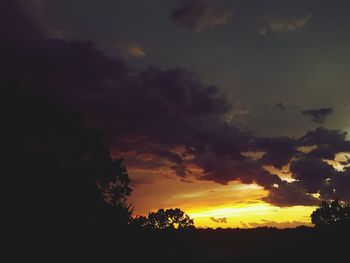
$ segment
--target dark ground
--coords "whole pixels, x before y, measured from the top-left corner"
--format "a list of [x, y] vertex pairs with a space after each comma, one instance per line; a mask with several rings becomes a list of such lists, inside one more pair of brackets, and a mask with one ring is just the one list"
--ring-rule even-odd
[[273, 228], [212, 230], [201, 229], [186, 231], [154, 231], [123, 229], [115, 230], [107, 229], [91, 232], [82, 230], [79, 234], [75, 231], [68, 232], [64, 231], [48, 231], [44, 234], [35, 234], [35, 230], [31, 235], [16, 240], [14, 244], [24, 247], [23, 253], [13, 254], [14, 257], [23, 256], [27, 261], [31, 258], [41, 262], [50, 262], [58, 260], [60, 262], [186, 262], [213, 262], [217, 263], [224, 262], [349, 262], [349, 247], [348, 238], [350, 231], [343, 229], [318, 229], [302, 227], [300, 228], [279, 230]]

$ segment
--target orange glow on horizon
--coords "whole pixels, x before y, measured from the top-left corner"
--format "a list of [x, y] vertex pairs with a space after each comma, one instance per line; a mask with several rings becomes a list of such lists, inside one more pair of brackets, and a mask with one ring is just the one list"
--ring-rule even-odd
[[[248, 185], [237, 182], [232, 182], [227, 185], [222, 185], [212, 182], [198, 180], [191, 178], [194, 183], [183, 183], [180, 178], [166, 173], [160, 176], [158, 171], [152, 174], [157, 178], [152, 183], [137, 185], [129, 201], [134, 205], [134, 215], [148, 215], [149, 212], [156, 211], [160, 208], [179, 208], [186, 212], [194, 220], [196, 228], [215, 228], [219, 227], [224, 228], [250, 228], [260, 226], [292, 227], [300, 225], [310, 225], [310, 214], [316, 207], [299, 206], [284, 208], [278, 208], [260, 200], [269, 193], [258, 185], [252, 184]], [[222, 222], [218, 223], [212, 219], [225, 218], [227, 223]]]
[[[263, 226], [272, 226], [280, 228], [289, 227], [293, 227], [301, 225], [311, 225], [310, 218], [311, 213], [317, 207], [309, 206], [298, 206], [281, 208], [262, 201], [264, 197], [268, 196], [268, 191], [262, 187], [255, 184], [243, 184], [238, 181], [233, 181], [226, 185], [219, 184], [211, 181], [207, 181], [198, 179], [203, 171], [199, 168], [195, 166], [189, 166], [192, 175], [182, 178], [174, 174], [169, 161], [163, 159], [162, 163], [164, 166], [150, 169], [149, 167], [136, 167], [128, 166], [129, 173], [132, 180], [132, 185], [134, 190], [130, 200], [134, 207], [134, 215], [148, 215], [149, 212], [156, 211], [160, 208], [179, 208], [186, 212], [194, 220], [196, 227], [204, 228], [208, 227], [215, 228], [219, 227], [224, 228], [247, 228]], [[278, 175], [281, 179], [290, 182], [296, 181], [292, 178], [288, 164], [280, 169], [267, 165], [263, 168], [272, 173]], [[337, 155], [334, 161], [324, 160], [331, 164], [337, 169], [344, 167], [341, 162], [345, 162], [350, 157], [350, 153], [342, 153]], [[252, 153], [248, 152], [246, 155], [259, 159], [262, 153]], [[306, 152], [312, 150], [312, 147], [301, 149]], [[145, 155], [142, 159], [149, 161], [150, 156]], [[183, 149], [173, 149], [181, 153]], [[320, 198], [317, 194], [313, 197]]]
[[[221, 207], [209, 209], [207, 208], [190, 210], [186, 212], [194, 219], [196, 227], [207, 228], [205, 227], [215, 228], [219, 227], [224, 228], [250, 228], [260, 226], [274, 226], [280, 228], [289, 227], [293, 227], [301, 225], [311, 225], [310, 219], [310, 215], [315, 208], [315, 207], [298, 206], [286, 208], [279, 208], [263, 202], [259, 203], [253, 204], [242, 204], [230, 207]], [[215, 222], [210, 218], [226, 218], [227, 223], [219, 223]]]

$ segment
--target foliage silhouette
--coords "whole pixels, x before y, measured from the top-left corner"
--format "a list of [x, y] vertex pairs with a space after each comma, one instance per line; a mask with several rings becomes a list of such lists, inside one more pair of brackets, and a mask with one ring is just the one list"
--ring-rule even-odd
[[[7, 119], [8, 139], [12, 143], [7, 152], [11, 167], [11, 181], [16, 185], [18, 193], [12, 200], [12, 207], [21, 207], [21, 211], [28, 216], [25, 221], [30, 224], [53, 225], [57, 227], [103, 225], [124, 224], [128, 223], [131, 217], [131, 206], [127, 204], [127, 197], [131, 194], [132, 190], [129, 185], [130, 181], [122, 159], [113, 160], [102, 135], [99, 131], [85, 127], [81, 117], [73, 110], [68, 109], [43, 92], [37, 89], [25, 87], [9, 82], [1, 82], [6, 107], [10, 112]], [[24, 200], [28, 205], [22, 205]]]
[[156, 212], [149, 213], [148, 217], [140, 216], [133, 219], [132, 224], [135, 226], [153, 229], [193, 229], [195, 228], [193, 219], [192, 219], [179, 208], [173, 209], [160, 209]]
[[342, 226], [349, 226], [350, 224], [350, 205], [345, 203], [341, 204], [337, 199], [335, 200], [329, 204], [325, 201], [323, 201], [317, 209], [311, 214], [311, 218], [312, 222], [317, 227]]

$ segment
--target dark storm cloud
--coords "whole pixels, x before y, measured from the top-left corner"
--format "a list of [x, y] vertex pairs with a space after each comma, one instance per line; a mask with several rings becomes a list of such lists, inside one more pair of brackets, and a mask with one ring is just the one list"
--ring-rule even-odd
[[326, 199], [338, 199], [343, 201], [350, 202], [350, 167], [348, 167], [342, 171], [337, 171], [333, 177], [324, 184], [323, 188], [320, 189], [321, 198]]
[[254, 179], [254, 182], [259, 185], [264, 187], [267, 191], [268, 190], [274, 189], [274, 186], [283, 183], [279, 176], [270, 173], [266, 171], [263, 171], [261, 174]]
[[290, 170], [292, 173], [292, 177], [298, 181], [302, 188], [307, 190], [308, 193], [316, 193], [322, 186], [326, 179], [333, 177], [334, 172], [334, 168], [330, 165], [319, 158], [311, 157], [303, 157], [298, 160], [292, 162], [290, 166]]
[[330, 145], [338, 144], [342, 144], [346, 139], [346, 137], [347, 133], [339, 130], [331, 130], [321, 127], [318, 128], [312, 131], [307, 132], [304, 136], [300, 138], [300, 144], [302, 145], [306, 145], [310, 146], [315, 145], [332, 144]]
[[199, 167], [204, 170], [200, 179], [203, 180], [214, 181], [214, 182], [225, 185], [232, 181], [239, 181], [245, 184], [250, 184], [255, 183], [267, 189], [271, 189], [273, 185], [281, 182], [281, 179], [276, 175], [270, 173], [264, 170], [258, 162], [248, 159], [235, 160], [227, 156], [225, 157], [219, 156], [213, 153], [208, 153], [195, 156], [191, 162]]
[[[231, 105], [227, 102], [226, 98], [219, 93], [217, 87], [204, 85], [196, 75], [180, 68], [163, 71], [154, 67], [138, 72], [129, 69], [123, 61], [110, 58], [87, 42], [46, 39], [26, 51], [25, 56], [17, 57], [16, 52], [4, 54], [22, 67], [6, 68], [5, 73], [9, 76], [14, 74], [19, 82], [28, 83], [32, 86], [47, 89], [55, 96], [79, 110], [84, 114], [87, 124], [103, 129], [111, 142], [115, 152], [121, 153], [133, 150], [143, 154], [148, 153], [160, 156], [174, 164], [173, 168], [178, 175], [184, 176], [187, 170], [185, 165], [180, 165], [182, 161], [180, 156], [172, 151], [173, 147], [181, 146], [185, 149], [198, 151], [194, 162], [199, 165], [208, 156], [215, 159], [219, 164], [231, 160], [226, 165], [234, 166], [235, 173], [239, 174], [239, 169], [249, 170], [248, 160], [240, 153], [246, 150], [249, 145], [250, 136], [236, 128], [222, 122], [223, 117], [230, 109]], [[225, 183], [235, 178], [235, 174], [226, 179], [222, 178], [218, 181]], [[209, 179], [213, 174], [211, 169], [210, 173], [204, 175]], [[29, 59], [22, 62], [24, 57]]]
[[[309, 132], [298, 139], [287, 137], [255, 138], [255, 145], [258, 150], [265, 152], [260, 161], [263, 164], [270, 164], [280, 169], [284, 165], [290, 163], [290, 170], [292, 178], [297, 181], [292, 183], [288, 183], [273, 177], [270, 173], [268, 177], [272, 180], [267, 184], [264, 182], [256, 182], [269, 190], [269, 195], [262, 200], [280, 206], [307, 205], [311, 205], [316, 203], [318, 199], [309, 194], [320, 193], [323, 199], [333, 198], [342, 196], [342, 200], [347, 200], [348, 196], [344, 186], [349, 184], [349, 177], [346, 172], [338, 172], [330, 165], [322, 159], [327, 159], [334, 160], [336, 153], [346, 152], [350, 151], [349, 141], [346, 140], [346, 133], [338, 130], [329, 130], [321, 127]], [[298, 150], [299, 146], [308, 146], [317, 147], [308, 152], [302, 152]], [[267, 185], [278, 185], [278, 187], [266, 187]], [[263, 178], [262, 176], [257, 178]]]
[[296, 183], [291, 183], [283, 182], [276, 187], [272, 188], [269, 192], [267, 197], [262, 198], [262, 200], [276, 206], [283, 207], [295, 206], [300, 205], [319, 205], [319, 200], [308, 193], [303, 189], [299, 187]]
[[245, 181], [243, 183], [253, 183], [255, 178], [260, 176], [263, 171], [261, 167], [255, 162], [247, 159], [233, 160], [229, 157], [221, 157], [211, 152], [212, 153], [203, 154], [195, 156], [191, 162], [199, 167], [203, 168], [203, 173], [201, 177], [202, 180], [207, 180], [216, 182], [222, 184], [227, 184], [232, 181], [237, 180]]
[[310, 121], [311, 121], [317, 124], [323, 124], [327, 117], [333, 113], [333, 108], [321, 108], [319, 109], [313, 109], [305, 110], [301, 112], [304, 116], [310, 117]]
[[333, 176], [329, 179], [325, 181], [320, 189], [319, 188], [320, 197], [325, 200], [331, 200], [338, 199], [346, 202], [350, 202], [350, 167], [346, 165], [342, 170], [338, 171], [334, 171]]
[[148, 170], [159, 170], [165, 167], [166, 165], [166, 160], [163, 158], [155, 156], [147, 156], [147, 158], [142, 158], [142, 156], [134, 154], [135, 155], [132, 155], [124, 156], [127, 167], [131, 167], [139, 169]]
[[[324, 161], [324, 159], [334, 160], [336, 153], [346, 152], [350, 151], [349, 141], [346, 140], [346, 133], [338, 130], [329, 130], [321, 127], [309, 132], [299, 139], [274, 137], [270, 138], [256, 138], [255, 142], [259, 150], [266, 152], [260, 160], [264, 164], [270, 164], [278, 168], [283, 164], [290, 163], [290, 170], [292, 178], [297, 181], [290, 183], [273, 178], [268, 185], [273, 185], [269, 188], [265, 187], [269, 192], [268, 196], [262, 199], [265, 201], [278, 206], [311, 205], [316, 205], [319, 200], [311, 195], [319, 192], [321, 198], [327, 200], [337, 198], [344, 200], [349, 200], [348, 189], [350, 177], [348, 168], [344, 171], [340, 172], [335, 170], [333, 166]], [[300, 152], [298, 146], [308, 146], [317, 147], [308, 152]], [[259, 182], [258, 185], [266, 185], [266, 183]], [[269, 177], [274, 176], [269, 173]], [[270, 158], [271, 162], [267, 162]]]
[[224, 218], [218, 218], [210, 217], [210, 220], [216, 223], [228, 223], [227, 218], [223, 217]]
[[251, 139], [252, 139], [251, 135], [241, 130], [226, 123], [219, 119], [208, 119], [202, 120], [202, 119], [192, 123], [197, 131], [196, 136], [196, 140], [199, 142], [206, 141], [206, 149], [211, 152], [215, 152], [219, 157], [228, 157], [233, 160], [243, 160], [247, 159], [242, 155], [242, 151], [243, 152], [251, 147], [252, 143]]
[[346, 138], [347, 133], [339, 130], [330, 130], [320, 127], [315, 130], [307, 132], [304, 136], [299, 139], [299, 144], [302, 146], [316, 146], [316, 148], [309, 152], [307, 155], [331, 160], [334, 159], [337, 153], [346, 152], [350, 152], [350, 141], [347, 141]]
[[230, 19], [232, 15], [232, 10], [220, 10], [213, 6], [213, 1], [205, 0], [186, 0], [183, 5], [174, 11], [171, 16], [172, 19], [175, 24], [193, 31], [199, 32], [208, 27], [211, 27], [222, 24], [226, 24]]
[[[84, 115], [86, 124], [102, 129], [110, 142], [112, 151], [119, 155], [125, 155], [127, 165], [142, 169], [153, 169], [170, 168], [185, 181], [193, 165], [203, 171], [198, 178], [224, 184], [236, 180], [246, 184], [255, 183], [269, 191], [269, 195], [263, 200], [280, 206], [313, 204], [318, 200], [309, 195], [319, 189], [324, 189], [324, 195], [329, 192], [325, 187], [325, 182], [330, 171], [320, 159], [312, 159], [313, 150], [305, 158], [295, 162], [292, 170], [293, 176], [300, 181], [288, 184], [276, 175], [264, 171], [262, 164], [269, 164], [280, 167], [288, 163], [292, 158], [300, 155], [296, 147], [315, 145], [334, 154], [342, 150], [350, 149], [349, 142], [345, 140], [345, 135], [339, 131], [331, 131], [320, 128], [307, 134], [299, 140], [285, 137], [258, 138], [225, 122], [225, 116], [231, 111], [231, 105], [225, 96], [220, 93], [217, 87], [203, 84], [196, 74], [180, 68], [165, 70], [153, 67], [140, 71], [133, 70], [122, 60], [109, 57], [89, 42], [71, 41], [45, 38], [39, 27], [30, 19], [11, 1], [1, 1], [1, 16], [5, 22], [0, 25], [1, 47], [0, 75], [2, 80], [15, 79], [19, 84], [45, 90], [61, 102], [80, 111]], [[335, 189], [346, 198], [344, 185], [348, 182], [348, 174], [344, 173], [340, 177], [333, 176], [330, 180], [331, 189]], [[254, 160], [242, 154], [249, 151], [260, 151], [265, 152], [261, 160]], [[151, 183], [151, 179], [141, 178], [134, 184]], [[318, 177], [311, 171], [310, 167], [321, 173]], [[206, 26], [213, 25], [205, 21]], [[197, 26], [196, 21], [194, 28], [202, 28]]]
[[153, 153], [162, 157], [174, 163], [179, 164], [183, 163], [184, 160], [183, 160], [181, 156], [175, 153], [169, 151], [163, 150], [155, 150]]
[[294, 156], [298, 153], [297, 148], [298, 143], [296, 139], [288, 137], [274, 137], [270, 138], [256, 138], [255, 141], [257, 149], [266, 153], [262, 156], [261, 161], [262, 163], [268, 165], [272, 165], [280, 169], [285, 165], [287, 165], [293, 156]]

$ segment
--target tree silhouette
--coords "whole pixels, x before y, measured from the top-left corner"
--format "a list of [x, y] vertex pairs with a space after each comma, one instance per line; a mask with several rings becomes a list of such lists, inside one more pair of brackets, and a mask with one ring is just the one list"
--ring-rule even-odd
[[97, 187], [101, 192], [101, 196], [103, 200], [105, 205], [105, 209], [104, 209], [106, 213], [102, 219], [103, 220], [102, 225], [109, 221], [111, 225], [116, 224], [121, 225], [125, 225], [129, 223], [131, 219], [132, 210], [133, 210], [131, 205], [127, 203], [127, 197], [131, 195], [132, 190], [129, 185], [130, 181], [126, 168], [123, 164], [123, 159], [119, 159], [111, 161], [110, 167], [112, 171], [112, 176], [101, 181], [97, 181]]
[[317, 209], [311, 214], [311, 218], [312, 222], [316, 227], [339, 226], [349, 226], [350, 224], [350, 205], [348, 204], [341, 204], [337, 199], [335, 200], [329, 204], [325, 201], [323, 201]]
[[173, 209], [160, 209], [156, 212], [149, 213], [148, 217], [140, 216], [133, 219], [132, 224], [136, 226], [149, 228], [154, 229], [191, 229], [195, 228], [193, 219], [192, 219], [179, 208]]
[[[113, 160], [110, 154], [102, 134], [98, 131], [85, 126], [80, 115], [73, 110], [67, 108], [42, 91], [7, 82], [1, 82], [6, 107], [10, 114], [5, 121], [4, 129], [7, 133], [7, 139], [12, 143], [6, 152], [10, 160], [11, 173], [9, 177], [12, 181], [10, 185], [16, 186], [16, 194], [12, 194], [11, 206], [26, 215], [26, 223], [60, 227], [94, 225], [105, 225], [109, 223], [127, 223], [131, 215], [131, 208], [126, 201], [132, 190], [129, 186], [130, 181], [122, 159]], [[23, 205], [24, 200], [28, 205]]]

